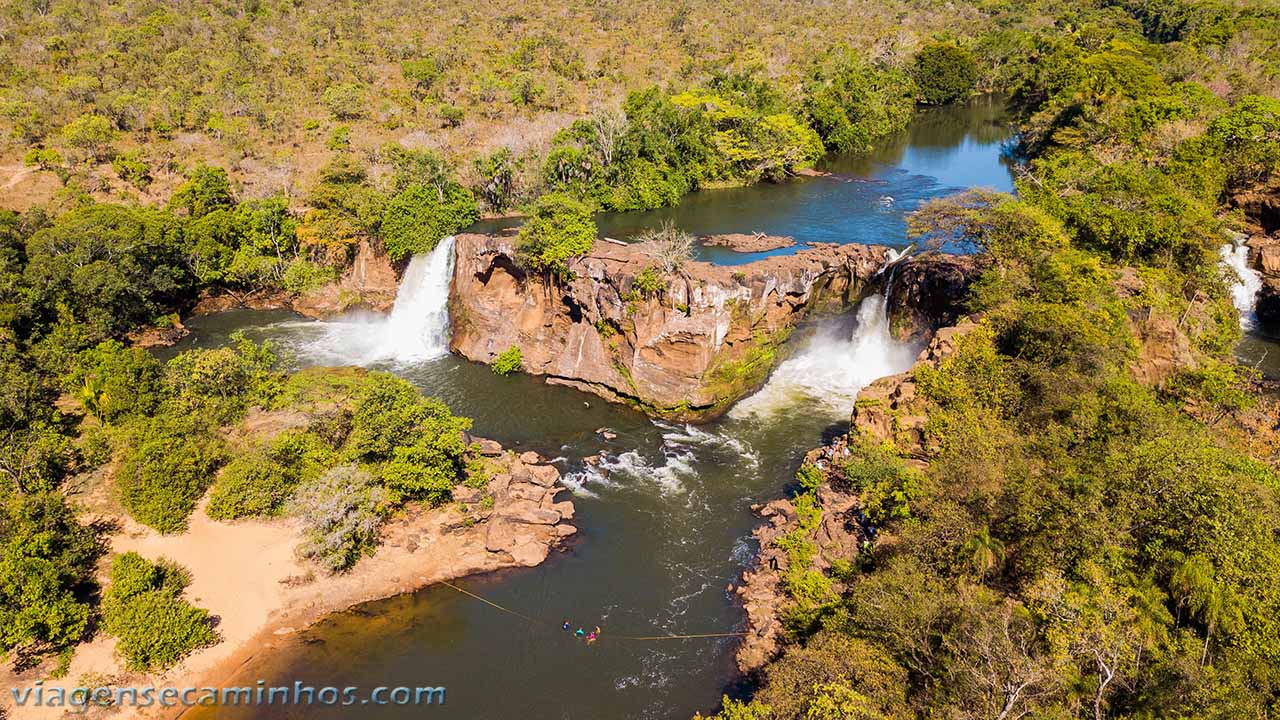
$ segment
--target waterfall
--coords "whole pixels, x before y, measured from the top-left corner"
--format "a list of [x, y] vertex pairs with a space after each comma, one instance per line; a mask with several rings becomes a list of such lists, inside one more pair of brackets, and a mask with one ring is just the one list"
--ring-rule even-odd
[[[736, 417], [752, 415], [763, 416], [804, 403], [819, 403], [837, 414], [846, 414], [851, 411], [858, 392], [876, 379], [905, 371], [914, 363], [916, 350], [908, 344], [897, 341], [891, 335], [888, 316], [889, 294], [892, 278], [891, 273], [880, 292], [863, 298], [859, 304], [852, 333], [841, 333], [830, 327], [817, 331], [793, 357], [779, 365], [761, 390], [736, 405], [730, 414]], [[903, 254], [891, 253], [880, 273], [891, 268]]]
[[412, 258], [399, 285], [392, 310], [386, 316], [374, 316], [364, 313], [313, 324], [322, 334], [297, 349], [301, 354], [333, 364], [413, 363], [448, 354], [449, 334], [448, 300], [454, 261], [454, 237], [450, 236], [441, 240], [431, 253], [416, 255]]
[[1263, 288], [1261, 274], [1255, 269], [1249, 266], [1249, 248], [1244, 242], [1244, 237], [1240, 236], [1220, 247], [1220, 255], [1223, 264], [1233, 272], [1237, 279], [1231, 286], [1232, 301], [1239, 313], [1241, 327], [1251, 329], [1255, 323], [1255, 306], [1257, 293]]
[[395, 302], [382, 330], [377, 352], [384, 357], [395, 360], [420, 360], [447, 354], [449, 339], [448, 300], [454, 260], [454, 236], [448, 236], [440, 241], [430, 255], [418, 255], [413, 257], [398, 288]]

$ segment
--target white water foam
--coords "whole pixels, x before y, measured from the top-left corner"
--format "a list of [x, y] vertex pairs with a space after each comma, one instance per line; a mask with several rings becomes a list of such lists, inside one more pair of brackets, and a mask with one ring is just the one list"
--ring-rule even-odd
[[662, 494], [671, 496], [688, 494], [687, 481], [698, 477], [697, 462], [729, 461], [726, 456], [741, 462], [745, 469], [759, 468], [760, 456], [746, 441], [717, 432], [711, 432], [692, 426], [653, 420], [653, 424], [662, 431], [662, 442], [657, 453], [646, 454], [637, 449], [616, 453], [603, 453], [597, 462], [584, 465], [581, 470], [564, 474], [561, 481], [576, 494], [595, 497], [599, 489], [646, 483], [656, 485]]
[[1223, 264], [1233, 272], [1237, 279], [1230, 288], [1234, 305], [1238, 311], [1241, 326], [1246, 329], [1251, 329], [1256, 321], [1255, 311], [1256, 297], [1262, 286], [1262, 278], [1260, 272], [1249, 266], [1249, 248], [1241, 237], [1220, 247], [1220, 255]]
[[448, 354], [449, 332], [448, 298], [454, 260], [454, 238], [450, 236], [441, 240], [431, 253], [413, 256], [400, 283], [392, 310], [386, 315], [355, 314], [307, 325], [319, 332], [319, 336], [301, 343], [296, 352], [332, 364], [416, 363]]
[[[889, 331], [888, 296], [886, 291], [863, 299], [858, 308], [855, 327], [851, 336], [842, 337], [833, 330], [818, 331], [796, 355], [780, 364], [761, 390], [737, 404], [729, 413], [734, 417], [766, 417], [786, 408], [815, 403], [839, 413], [849, 413], [858, 392], [876, 379], [904, 371], [913, 364], [917, 352], [909, 345], [895, 340]], [[891, 257], [890, 264], [898, 258]]]

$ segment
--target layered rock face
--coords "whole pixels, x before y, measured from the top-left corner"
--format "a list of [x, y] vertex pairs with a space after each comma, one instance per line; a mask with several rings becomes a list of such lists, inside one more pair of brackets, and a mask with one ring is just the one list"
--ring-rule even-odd
[[598, 242], [589, 254], [569, 261], [573, 280], [557, 283], [525, 272], [515, 261], [514, 238], [469, 234], [457, 236], [455, 265], [450, 297], [452, 332], [451, 349], [472, 361], [490, 362], [508, 347], [519, 347], [526, 372], [546, 376], [549, 383], [568, 385], [672, 419], [707, 420], [720, 415], [734, 401], [759, 388], [782, 355], [782, 345], [798, 323], [814, 311], [840, 311], [858, 301], [889, 255], [887, 247], [852, 245], [823, 245], [734, 267], [687, 261], [678, 271], [658, 274], [660, 290], [647, 292], [636, 286], [637, 277], [656, 266], [651, 247]]

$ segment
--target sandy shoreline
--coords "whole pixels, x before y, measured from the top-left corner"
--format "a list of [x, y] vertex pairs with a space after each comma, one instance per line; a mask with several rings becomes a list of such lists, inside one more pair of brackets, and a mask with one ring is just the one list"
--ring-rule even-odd
[[[159, 687], [219, 687], [232, 680], [239, 669], [254, 658], [274, 651], [292, 635], [329, 615], [363, 603], [414, 591], [438, 582], [508, 568], [537, 566], [574, 531], [572, 503], [557, 501], [559, 472], [528, 452], [519, 457], [508, 453], [495, 460], [503, 465], [488, 486], [494, 509], [485, 509], [482, 492], [459, 487], [457, 502], [435, 509], [411, 504], [385, 525], [381, 547], [346, 574], [329, 577], [294, 555], [301, 533], [296, 520], [218, 522], [207, 518], [203, 502], [193, 515], [187, 533], [166, 536], [120, 517], [121, 530], [110, 538], [111, 553], [135, 551], [150, 559], [169, 558], [189, 568], [193, 579], [184, 596], [217, 618], [220, 643], [196, 652], [167, 672], [155, 674], [125, 673], [114, 653], [115, 640], [101, 633], [77, 648], [65, 678], [45, 681], [44, 687], [154, 686]], [[14, 708], [10, 690], [33, 686], [51, 666], [0, 679], [0, 709], [10, 710], [10, 717], [35, 720], [62, 717], [65, 707]], [[175, 718], [184, 715], [185, 707], [145, 709], [109, 708], [77, 713], [78, 717]]]

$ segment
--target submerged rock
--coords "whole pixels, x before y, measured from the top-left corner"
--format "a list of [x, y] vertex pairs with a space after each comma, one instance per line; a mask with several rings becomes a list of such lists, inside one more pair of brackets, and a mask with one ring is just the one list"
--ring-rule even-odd
[[701, 240], [704, 245], [725, 247], [736, 252], [746, 253], [761, 252], [790, 247], [796, 244], [794, 238], [787, 236], [777, 236], [760, 233], [747, 234], [743, 233], [730, 233], [702, 236]]

